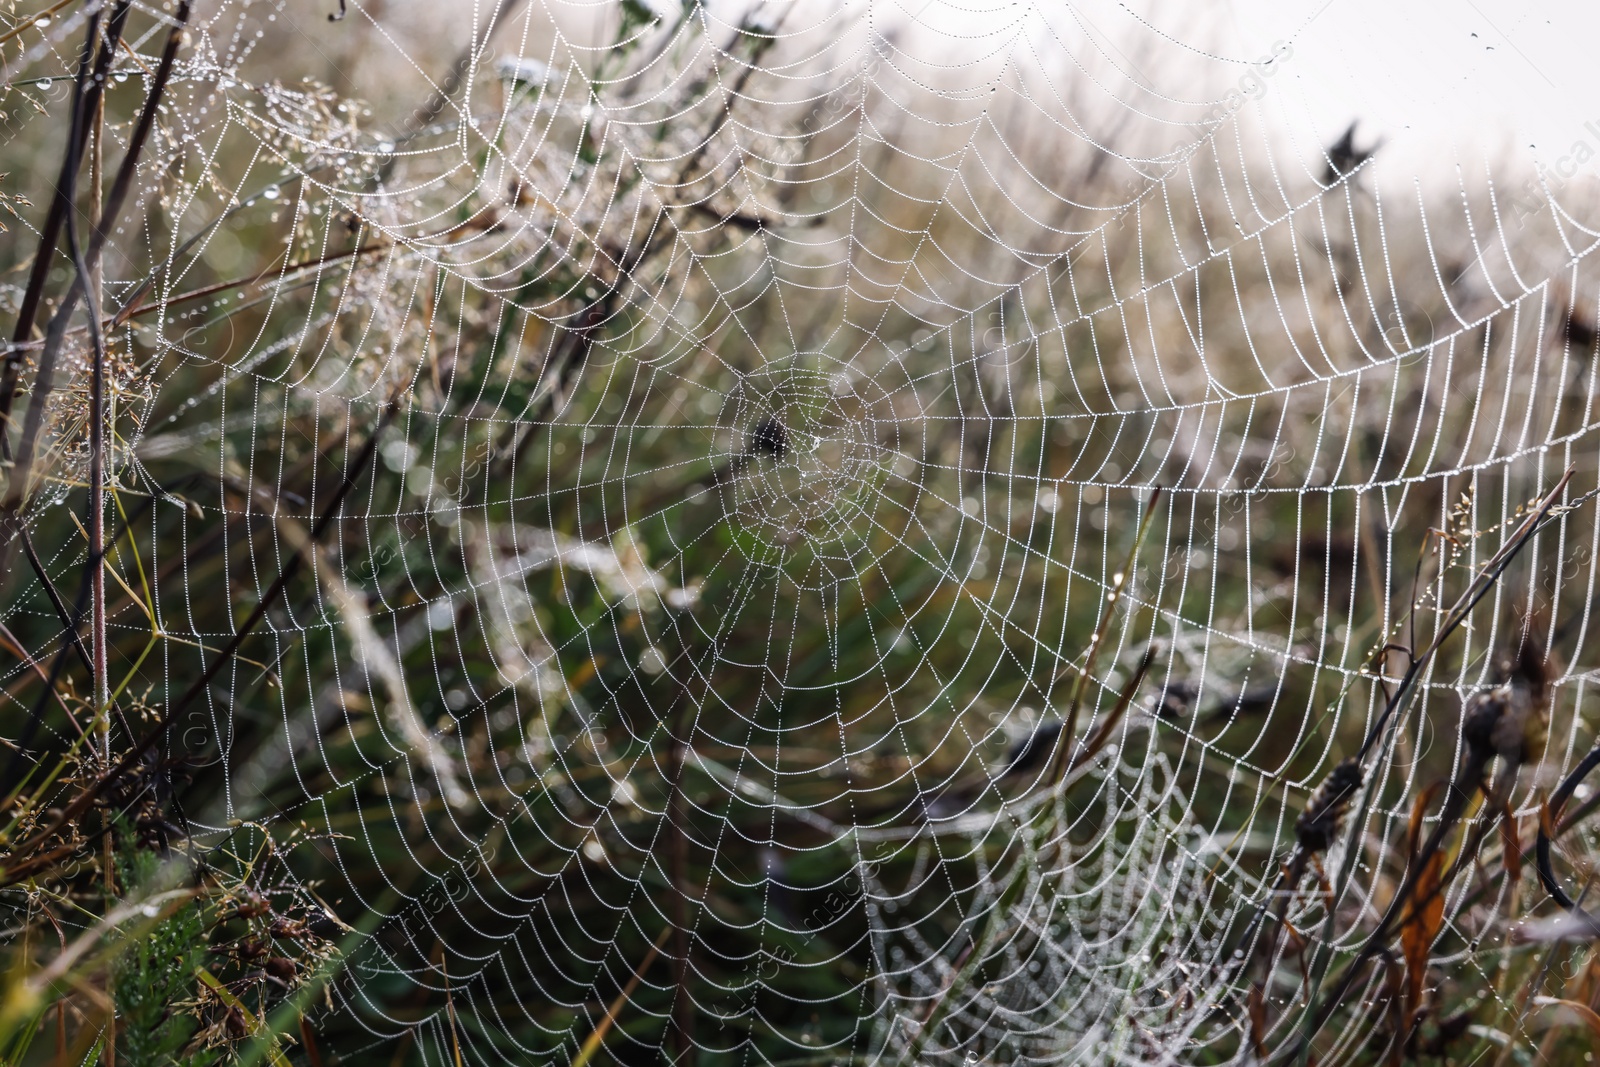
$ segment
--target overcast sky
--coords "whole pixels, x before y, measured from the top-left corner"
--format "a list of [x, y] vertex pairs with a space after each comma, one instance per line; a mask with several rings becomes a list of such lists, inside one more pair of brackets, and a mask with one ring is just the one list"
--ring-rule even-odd
[[1246, 53], [1269, 51], [1276, 39], [1293, 39], [1293, 55], [1271, 87], [1285, 111], [1330, 136], [1358, 116], [1370, 132], [1388, 137], [1384, 162], [1389, 173], [1437, 170], [1441, 151], [1469, 166], [1514, 150], [1552, 167], [1582, 139], [1597, 155], [1585, 168], [1588, 176], [1600, 176], [1600, 134], [1584, 128], [1589, 121], [1600, 131], [1600, 81], [1594, 74], [1600, 55], [1600, 2], [1577, 0], [1537, 3], [1520, 0], [1213, 0], [1212, 11], [1231, 22], [1214, 28]]
[[[1581, 141], [1596, 154], [1580, 171], [1587, 181], [1600, 182], [1600, 53], [1600, 0], [1197, 0], [1020, 0], [955, 0], [797, 0], [790, 28], [834, 10], [839, 2], [859, 16], [870, 8], [877, 26], [908, 19], [932, 27], [1008, 25], [1030, 9], [1057, 25], [1074, 24], [1093, 35], [1139, 81], [1182, 97], [1191, 67], [1161, 69], [1164, 62], [1182, 55], [1222, 73], [1224, 85], [1247, 60], [1268, 55], [1279, 41], [1292, 42], [1292, 53], [1269, 83], [1263, 107], [1284, 124], [1308, 159], [1355, 118], [1362, 121], [1363, 140], [1386, 139], [1378, 170], [1385, 181], [1409, 181], [1413, 175], [1450, 180], [1456, 163], [1481, 176], [1484, 162], [1558, 164]], [[497, 4], [492, 0], [388, 0], [389, 19], [403, 10], [433, 27], [415, 45], [440, 35], [464, 37], [474, 7], [482, 17]], [[547, 0], [541, 5], [575, 30], [589, 23], [609, 23], [611, 0]], [[761, 0], [711, 0], [734, 20]], [[329, 0], [301, 0], [320, 27]], [[952, 36], [951, 44], [971, 53], [973, 44]], [[1141, 51], [1139, 41], [1160, 43], [1155, 53]], [[1155, 55], [1156, 70], [1140, 64]]]

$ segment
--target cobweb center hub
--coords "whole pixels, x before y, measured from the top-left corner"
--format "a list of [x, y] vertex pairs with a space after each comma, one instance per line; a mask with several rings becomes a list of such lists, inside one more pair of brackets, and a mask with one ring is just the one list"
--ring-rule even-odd
[[752, 561], [771, 562], [806, 545], [812, 554], [837, 560], [842, 569], [872, 527], [878, 495], [892, 453], [886, 441], [893, 432], [892, 404], [886, 392], [872, 380], [828, 370], [824, 357], [803, 355], [771, 363], [740, 379], [726, 396], [718, 420], [716, 467], [730, 471], [724, 498], [725, 517]]

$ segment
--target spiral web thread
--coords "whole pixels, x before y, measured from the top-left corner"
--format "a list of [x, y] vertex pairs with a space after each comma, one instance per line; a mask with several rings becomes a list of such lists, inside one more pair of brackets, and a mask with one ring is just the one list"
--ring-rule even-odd
[[[1045, 4], [566, 5], [462, 0], [432, 55], [404, 30], [421, 8], [353, 0], [342, 22], [299, 0], [200, 3], [104, 281], [113, 376], [112, 473], [125, 548], [110, 558], [113, 681], [150, 717], [191, 683], [298, 554], [304, 571], [167, 738], [191, 835], [220, 864], [277, 840], [281, 870], [350, 926], [345, 967], [309, 1020], [338, 1055], [452, 1062], [1087, 1062], [1250, 1059], [1254, 1041], [1290, 1048], [1298, 959], [1260, 931], [1302, 807], [1333, 764], [1362, 747], [1404, 662], [1379, 646], [1429, 636], [1469, 580], [1570, 465], [1569, 503], [1596, 485], [1593, 332], [1595, 234], [1569, 195], [1462, 175], [1455, 190], [1401, 196], [1365, 161], [1277, 127], [1238, 75], [1262, 68], [1131, 16]], [[1372, 801], [1324, 859], [1331, 898], [1307, 881], [1286, 903], [1299, 937], [1351, 950], [1394, 889], [1413, 797], [1458, 754], [1458, 696], [1482, 684], [1523, 612], [1562, 661], [1550, 730], [1511, 802], [1526, 817], [1592, 741], [1584, 655], [1599, 529], [1579, 506], [1559, 513], [1515, 560], [1364, 767]], [[87, 558], [70, 522], [86, 475], [85, 333], [45, 420], [50, 463], [23, 512], [49, 570], [69, 590]], [[75, 65], [81, 13], [26, 33], [8, 89], [14, 146], [44, 137]], [[7, 613], [30, 656], [5, 668], [11, 686], [56, 655], [61, 637], [32, 574], [13, 571]], [[139, 7], [108, 98], [110, 141], [126, 135], [116, 95], [147, 83], [173, 8]], [[1448, 898], [1439, 966], [1487, 969], [1477, 946], [1506, 932], [1465, 887]], [[1358, 996], [1317, 1062], [1360, 1061], [1381, 1020]], [[1276, 982], [1251, 1037], [1246, 998], [1262, 950]], [[283, 57], [313, 52], [323, 82], [280, 80]], [[319, 540], [317, 513], [348, 475], [354, 486]], [[70, 745], [68, 726], [47, 718], [44, 744]]]

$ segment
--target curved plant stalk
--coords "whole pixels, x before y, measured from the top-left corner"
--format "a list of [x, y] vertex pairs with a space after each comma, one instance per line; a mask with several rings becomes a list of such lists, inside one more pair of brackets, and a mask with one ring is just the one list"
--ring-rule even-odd
[[[1112, 576], [1112, 586], [1102, 607], [1099, 620], [1091, 638], [1083, 666], [1078, 671], [1072, 687], [1056, 753], [1056, 765], [1050, 781], [1058, 785], [1068, 772], [1092, 754], [1084, 746], [1081, 758], [1076, 741], [1076, 729], [1081, 703], [1100, 651], [1106, 639], [1126, 582], [1130, 580], [1143, 544], [1151, 526], [1162, 491], [1160, 486], [1153, 486], [1142, 517], [1122, 568]], [[1124, 710], [1132, 691], [1124, 693], [1117, 706]], [[1146, 663], [1135, 675], [1142, 680]]]
[[585, 1067], [603, 1045], [604, 1039], [629, 998], [637, 988], [644, 974], [654, 961], [674, 929], [670, 922], [663, 930], [639, 964], [633, 970], [628, 982], [610, 1004], [601, 1021], [583, 1042], [576, 1057], [572, 1061], [569, 1067]]
[[[1462, 625], [1479, 602], [1494, 587], [1501, 575], [1557, 508], [1557, 503], [1577, 470], [1570, 466], [1552, 489], [1540, 499], [1502, 547], [1484, 565], [1452, 607], [1424, 652], [1412, 655], [1405, 675], [1368, 732], [1356, 757], [1364, 764], [1378, 741], [1393, 737], [1392, 723], [1399, 723], [1415, 697], [1421, 678], [1446, 640]], [[1360, 853], [1358, 837], [1376, 799], [1375, 775], [1367, 774], [1355, 815], [1350, 820], [1345, 850], [1332, 891], [1332, 900], [1308, 965], [1299, 1021], [1291, 1032], [1295, 1034], [1293, 1058], [1303, 1066], [1308, 1062], [1314, 1038], [1332, 1012], [1320, 996], [1321, 984], [1332, 959], [1332, 935], [1337, 916], [1336, 903], [1348, 889]], [[1357, 968], [1353, 962], [1343, 984], [1352, 981]], [[1369, 955], [1374, 939], [1369, 939], [1363, 952]], [[1442, 823], [1433, 836], [1440, 837]]]

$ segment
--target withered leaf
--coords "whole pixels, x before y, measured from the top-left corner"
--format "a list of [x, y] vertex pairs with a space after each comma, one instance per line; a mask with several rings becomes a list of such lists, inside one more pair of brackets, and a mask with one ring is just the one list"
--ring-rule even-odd
[[1515, 815], [1508, 803], [1504, 808], [1499, 828], [1502, 846], [1502, 865], [1512, 885], [1520, 881], [1522, 870], [1522, 847]]
[[1435, 783], [1423, 790], [1414, 803], [1409, 828], [1411, 862], [1421, 864], [1401, 913], [1400, 941], [1406, 968], [1406, 1010], [1408, 1019], [1414, 1017], [1421, 1004], [1431, 948], [1442, 926], [1444, 910], [1444, 897], [1441, 884], [1447, 850], [1438, 847], [1425, 857], [1417, 855], [1422, 843], [1422, 831], [1425, 812], [1441, 783]]
[[1265, 1041], [1267, 1026], [1267, 1013], [1263, 989], [1259, 983], [1253, 983], [1247, 999], [1247, 1004], [1250, 1042], [1256, 1057], [1265, 1060], [1268, 1052]]

